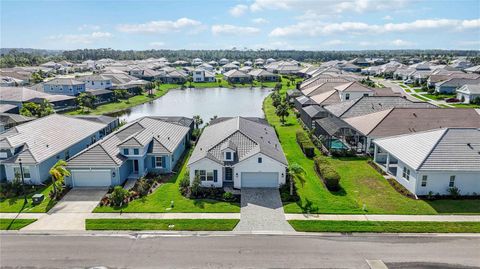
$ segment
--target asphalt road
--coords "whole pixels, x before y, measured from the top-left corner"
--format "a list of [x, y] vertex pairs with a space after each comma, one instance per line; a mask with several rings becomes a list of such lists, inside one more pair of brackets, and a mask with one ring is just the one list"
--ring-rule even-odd
[[122, 235], [102, 235], [98, 236], [76, 235], [29, 235], [3, 234], [0, 238], [0, 263], [2, 267], [53, 268], [87, 268], [95, 266], [104, 266], [108, 268], [369, 268], [366, 260], [381, 260], [390, 268], [473, 268], [480, 265], [480, 237], [440, 237], [372, 236], [365, 235], [343, 236], [230, 235], [216, 236], [194, 236]]

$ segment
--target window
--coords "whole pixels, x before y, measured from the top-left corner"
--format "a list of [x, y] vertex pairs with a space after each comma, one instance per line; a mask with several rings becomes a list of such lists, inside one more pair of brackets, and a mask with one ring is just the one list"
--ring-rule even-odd
[[199, 177], [201, 181], [205, 181], [206, 179], [206, 171], [204, 170], [199, 170]]
[[159, 156], [161, 157], [158, 156], [156, 157], [155, 158], [155, 167], [158, 168], [163, 168], [163, 157]]
[[258, 163], [262, 163], [263, 162], [262, 157], [259, 157], [258, 159]]
[[[31, 176], [30, 172], [29, 167], [23, 166], [23, 171], [24, 179], [30, 179], [31, 177]], [[21, 171], [20, 167], [14, 167], [14, 177], [20, 179], [21, 181]]]
[[455, 180], [456, 176], [455, 175], [451, 175], [453, 176], [450, 176], [449, 187], [454, 187], [455, 185]]
[[427, 175], [423, 175], [422, 178], [421, 185], [422, 187], [426, 187], [427, 183], [428, 176]]
[[30, 171], [29, 167], [23, 167], [24, 177], [24, 178], [29, 179], [31, 178]]
[[365, 97], [369, 96], [368, 93], [364, 93], [363, 96]]
[[134, 147], [133, 153], [134, 151], [134, 155], [139, 155], [139, 149], [135, 148]]
[[124, 148], [123, 150], [123, 154], [125, 155], [129, 155], [129, 149], [128, 148]]
[[410, 170], [408, 168], [404, 167], [403, 168], [403, 178], [406, 178], [404, 179], [409, 180], [410, 172]]
[[213, 181], [214, 177], [213, 171], [209, 172], [207, 172], [207, 179], [205, 180], [209, 181]]
[[226, 152], [225, 155], [225, 159], [227, 160], [231, 160], [232, 159], [231, 156], [231, 152]]
[[349, 100], [350, 99], [350, 95], [348, 92], [345, 96], [345, 100]]
[[70, 156], [69, 150], [66, 150], [65, 153], [65, 160], [67, 160], [71, 157]]

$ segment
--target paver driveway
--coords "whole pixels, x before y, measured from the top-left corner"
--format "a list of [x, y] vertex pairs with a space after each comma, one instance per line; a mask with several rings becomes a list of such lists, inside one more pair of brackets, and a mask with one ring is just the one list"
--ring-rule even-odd
[[106, 188], [74, 188], [67, 193], [64, 198], [60, 201], [45, 215], [30, 225], [21, 230], [34, 230], [38, 231], [43, 230], [85, 230], [85, 218], [92, 212], [99, 202], [102, 197], [106, 194], [107, 190]]
[[278, 189], [268, 188], [242, 188], [241, 193], [241, 216], [240, 221], [234, 230], [236, 231], [253, 232], [269, 231], [270, 232], [290, 232], [294, 231], [285, 218], [284, 212]]

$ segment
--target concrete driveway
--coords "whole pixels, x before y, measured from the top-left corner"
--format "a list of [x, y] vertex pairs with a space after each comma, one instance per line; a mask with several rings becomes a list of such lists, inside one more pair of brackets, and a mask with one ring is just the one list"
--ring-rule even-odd
[[107, 192], [107, 188], [74, 188], [67, 193], [64, 198], [60, 201], [44, 216], [40, 218], [35, 222], [22, 229], [23, 230], [39, 231], [58, 230], [85, 230], [85, 220], [98, 204], [101, 199]]
[[290, 232], [294, 231], [285, 218], [283, 207], [278, 189], [268, 188], [242, 188], [241, 193], [241, 216], [240, 221], [234, 230], [236, 231], [253, 232], [260, 232], [264, 231], [275, 232]]

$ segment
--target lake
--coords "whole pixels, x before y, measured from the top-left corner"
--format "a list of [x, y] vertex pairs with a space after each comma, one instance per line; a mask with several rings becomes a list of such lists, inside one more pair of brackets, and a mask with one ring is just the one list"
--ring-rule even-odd
[[226, 88], [210, 88], [198, 89], [188, 88], [186, 89], [177, 89], [171, 90], [163, 96], [151, 102], [136, 106], [120, 113], [116, 113], [115, 116], [119, 116], [121, 120], [131, 121], [141, 117], [150, 115], [169, 116], [179, 116], [192, 117], [195, 115], [200, 115], [204, 122], [208, 122], [213, 116], [224, 117], [238, 116], [251, 117], [264, 117], [262, 106], [263, 100], [270, 92], [272, 88], [236, 88], [232, 89]]

